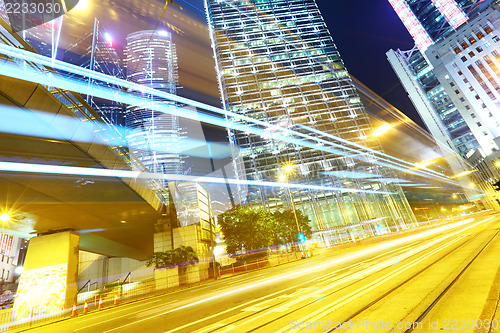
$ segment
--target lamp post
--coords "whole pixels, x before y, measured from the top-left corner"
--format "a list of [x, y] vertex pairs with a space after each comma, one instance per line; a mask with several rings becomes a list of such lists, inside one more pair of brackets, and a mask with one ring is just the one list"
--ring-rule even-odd
[[[292, 164], [286, 164], [283, 168], [284, 174], [279, 175], [279, 181], [283, 183], [287, 183], [288, 185], [288, 179], [287, 174], [293, 173], [294, 167]], [[295, 218], [296, 224], [296, 225], [299, 235], [301, 232], [297, 216], [293, 198], [289, 186], [284, 186], [287, 188], [290, 199], [291, 204], [293, 213]]]
[[[301, 257], [305, 259], [305, 256], [303, 246], [302, 242], [303, 243], [305, 242], [305, 238], [301, 231], [298, 220], [296, 212], [296, 210], [293, 198], [289, 186], [284, 186], [287, 188], [290, 199], [290, 201], [296, 224], [298, 235], [297, 235], [299, 243], [299, 248], [301, 252]], [[288, 174], [294, 171], [293, 166], [294, 165], [288, 164], [283, 168], [284, 173], [282, 173], [279, 177], [279, 181], [283, 183], [287, 183], [288, 185], [288, 179], [287, 174]]]

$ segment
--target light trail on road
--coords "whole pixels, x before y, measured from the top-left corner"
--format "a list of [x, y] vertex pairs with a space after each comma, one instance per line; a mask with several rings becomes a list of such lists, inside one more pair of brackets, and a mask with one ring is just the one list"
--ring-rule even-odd
[[[443, 232], [452, 228], [462, 226], [473, 221], [469, 219], [432, 230], [416, 235], [410, 236], [369, 249], [360, 251], [354, 254], [350, 255], [321, 264], [310, 267], [297, 271], [257, 282], [241, 287], [224, 292], [163, 312], [156, 314], [152, 316], [131, 322], [102, 332], [107, 333], [123, 329], [170, 313], [175, 312], [211, 301], [229, 296], [270, 284], [314, 272], [324, 268], [340, 264], [354, 259], [359, 258], [374, 252], [390, 248], [400, 244], [426, 237], [433, 234]], [[434, 245], [457, 235], [463, 232], [486, 222], [494, 217], [470, 225], [460, 230], [441, 237], [429, 243], [425, 244], [410, 252], [399, 257], [397, 261], [415, 254]], [[389, 262], [393, 263], [397, 260], [392, 260]], [[371, 269], [370, 272], [377, 270]], [[391, 265], [386, 263], [387, 267]], [[359, 278], [357, 276], [352, 279]]]
[[451, 254], [457, 252], [462, 258], [467, 255], [467, 243], [472, 251], [498, 224], [498, 217], [481, 217], [476, 220], [467, 219], [374, 244], [366, 244], [359, 248], [354, 247], [346, 252], [337, 249], [329, 255], [325, 253], [306, 260], [259, 270], [257, 275], [245, 274], [211, 282], [179, 291], [130, 304], [122, 304], [118, 307], [34, 329], [33, 333], [102, 332], [135, 332], [139, 329], [153, 333], [189, 332], [193, 333], [222, 332], [280, 332], [291, 331], [289, 320], [313, 320], [327, 318], [338, 321], [379, 298], [389, 297], [391, 289], [417, 278], [419, 274], [448, 257], [450, 262], [455, 262]]

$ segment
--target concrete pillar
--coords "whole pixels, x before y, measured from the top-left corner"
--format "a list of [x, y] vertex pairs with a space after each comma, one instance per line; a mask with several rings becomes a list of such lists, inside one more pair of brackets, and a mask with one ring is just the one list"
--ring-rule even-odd
[[154, 235], [154, 252], [163, 252], [168, 251], [173, 249], [172, 236], [172, 231], [170, 230], [171, 231], [156, 232]]
[[78, 282], [79, 239], [79, 235], [71, 230], [52, 234], [38, 236], [30, 239], [26, 257], [18, 288], [18, 295], [15, 300], [13, 310], [13, 319], [18, 320], [27, 319], [34, 315], [48, 315], [55, 314], [62, 310], [71, 308], [76, 298]]
[[172, 229], [175, 224], [176, 218], [175, 205], [171, 204], [163, 209], [165, 210], [162, 216], [157, 221], [154, 227], [155, 228], [154, 239], [154, 252], [163, 252], [168, 251], [174, 249]]
[[[211, 258], [212, 256], [209, 241], [202, 239], [202, 230], [200, 225], [190, 225], [190, 226], [178, 228], [174, 228], [173, 231], [174, 247], [176, 248], [182, 246], [191, 246], [196, 253], [200, 261], [196, 266], [199, 273], [198, 281], [208, 279], [208, 270], [211, 262], [203, 259]], [[190, 278], [192, 283], [194, 278]], [[190, 271], [191, 272], [193, 268], [191, 268]]]

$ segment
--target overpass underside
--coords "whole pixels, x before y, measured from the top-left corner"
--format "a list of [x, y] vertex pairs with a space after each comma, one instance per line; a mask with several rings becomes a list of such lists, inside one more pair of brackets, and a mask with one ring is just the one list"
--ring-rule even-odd
[[[51, 233], [63, 230], [75, 230], [80, 236], [80, 249], [107, 255], [143, 259], [153, 252], [153, 237], [154, 227], [161, 215], [162, 203], [152, 190], [147, 180], [130, 178], [85, 176], [80, 175], [0, 171], [0, 195], [1, 209], [6, 211], [13, 217], [2, 227], [22, 237]], [[73, 141], [70, 132], [74, 135], [83, 130], [89, 130], [88, 126], [77, 126], [79, 122], [85, 125], [85, 121], [79, 119], [47, 89], [37, 84], [0, 76], [0, 113], [6, 121], [12, 116], [30, 123], [34, 133], [45, 133], [54, 135], [32, 136], [0, 132], [0, 162], [22, 163], [28, 165], [58, 166], [91, 168], [107, 170], [132, 170], [125, 160], [103, 142], [98, 133], [88, 133], [86, 142]], [[67, 128], [67, 119], [73, 119], [74, 131]], [[64, 124], [65, 128], [58, 128], [58, 123]], [[50, 117], [40, 117], [41, 113]]]

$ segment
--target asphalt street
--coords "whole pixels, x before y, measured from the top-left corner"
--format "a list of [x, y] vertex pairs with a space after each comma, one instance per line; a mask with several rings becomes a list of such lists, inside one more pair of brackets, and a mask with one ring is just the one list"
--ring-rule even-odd
[[[450, 330], [456, 332], [500, 332], [499, 294], [500, 290], [500, 216], [487, 216], [463, 220], [397, 238], [350, 248], [325, 250], [321, 255], [303, 260], [219, 280], [165, 295], [157, 296], [80, 316], [29, 330], [31, 332], [76, 332], [80, 333], [95, 332], [107, 333], [116, 332], [290, 332], [300, 331], [315, 332], [347, 331], [358, 332], [434, 332]], [[495, 321], [499, 327], [495, 330]]]

